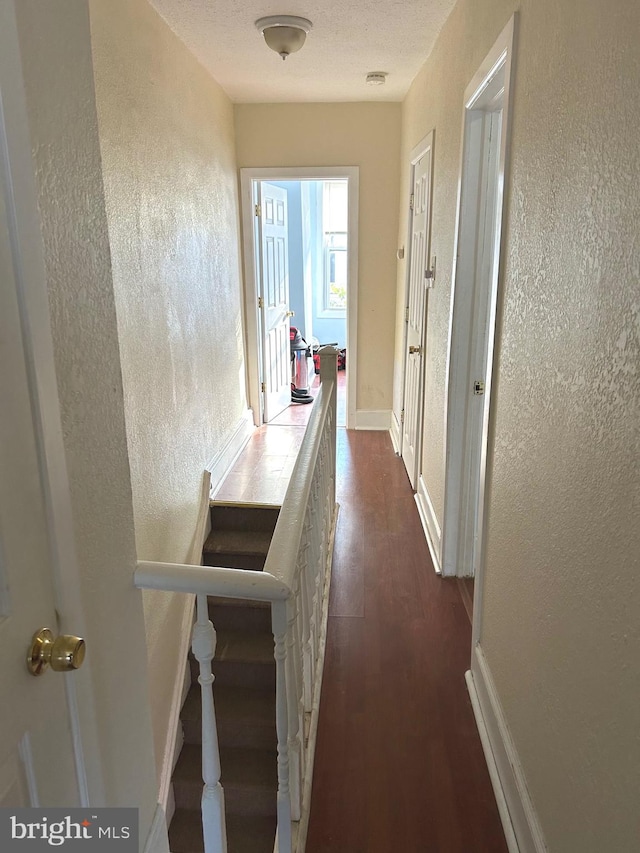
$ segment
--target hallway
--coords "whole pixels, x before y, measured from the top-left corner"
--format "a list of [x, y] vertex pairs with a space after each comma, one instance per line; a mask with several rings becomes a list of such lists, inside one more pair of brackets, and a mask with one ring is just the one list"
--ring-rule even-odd
[[[471, 625], [457, 580], [446, 581], [435, 574], [403, 463], [394, 453], [388, 433], [337, 429], [337, 499], [340, 505], [334, 550], [325, 663], [315, 758], [311, 810], [306, 853], [506, 853], [507, 849], [464, 678], [470, 659]], [[281, 503], [304, 431], [301, 425], [269, 425], [257, 429], [216, 496], [219, 500]]]
[[394, 454], [388, 433], [338, 430], [338, 499], [340, 506], [333, 565], [327, 645], [317, 741], [307, 853], [503, 853], [507, 848], [463, 676], [469, 665], [471, 636], [469, 620], [455, 582], [444, 581], [434, 573], [403, 464]]

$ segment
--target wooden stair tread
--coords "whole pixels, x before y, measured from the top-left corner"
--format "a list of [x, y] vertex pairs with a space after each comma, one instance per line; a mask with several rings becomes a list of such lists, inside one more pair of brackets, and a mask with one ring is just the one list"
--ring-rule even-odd
[[254, 505], [238, 503], [214, 503], [209, 506], [212, 530], [218, 529], [237, 530], [265, 531], [272, 533], [277, 522], [280, 507], [272, 505]]
[[270, 610], [272, 604], [268, 601], [262, 601], [229, 597], [213, 596], [208, 596], [208, 603], [210, 607], [237, 607], [266, 610]]
[[203, 551], [204, 555], [215, 555], [219, 554], [232, 555], [232, 554], [258, 556], [266, 556], [269, 549], [273, 531], [258, 531], [219, 529], [211, 531], [204, 545]]
[[[274, 791], [274, 796], [277, 789], [277, 749], [269, 749], [229, 748], [220, 746], [221, 784], [226, 789], [238, 789], [258, 791]], [[174, 779], [175, 783], [186, 782], [202, 786], [201, 760], [202, 762], [201, 746], [192, 744], [184, 744], [174, 771]]]
[[218, 634], [213, 668], [215, 673], [215, 661], [244, 662], [256, 663], [275, 666], [274, 651], [274, 641], [271, 633], [267, 633], [232, 631], [225, 631]]
[[[221, 725], [228, 721], [239, 724], [272, 727], [275, 735], [275, 695], [273, 690], [239, 686], [235, 685], [214, 685], [214, 701], [217, 721]], [[201, 689], [199, 684], [193, 684], [190, 688], [181, 713], [183, 721], [201, 721], [202, 710], [201, 701]]]
[[[229, 815], [226, 822], [228, 846], [228, 853], [273, 853], [276, 828], [276, 818], [269, 816], [241, 816]], [[204, 849], [200, 811], [177, 809], [173, 817], [169, 831], [171, 853], [203, 853]]]
[[208, 601], [208, 610], [209, 616], [219, 635], [231, 631], [245, 631], [249, 633], [272, 633], [271, 618], [271, 606], [269, 602], [253, 601], [243, 599], [215, 597], [209, 596]]
[[[219, 743], [221, 747], [239, 747], [265, 749], [275, 748], [277, 743], [275, 717], [275, 694], [273, 678], [270, 686], [261, 688], [235, 684], [215, 683], [214, 690], [214, 699]], [[181, 714], [184, 742], [190, 744], [202, 744], [202, 706], [200, 684], [192, 684], [185, 701]]]

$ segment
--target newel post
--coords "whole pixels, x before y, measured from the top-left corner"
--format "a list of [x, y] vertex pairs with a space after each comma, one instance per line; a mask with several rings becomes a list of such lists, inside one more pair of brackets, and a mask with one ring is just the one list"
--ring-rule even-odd
[[197, 595], [197, 620], [193, 630], [192, 650], [199, 664], [200, 673], [198, 680], [201, 686], [202, 712], [202, 774], [204, 783], [201, 804], [205, 853], [227, 853], [227, 846], [224, 799], [224, 792], [220, 782], [221, 771], [213, 695], [213, 677], [211, 665], [215, 653], [216, 635], [213, 625], [208, 617], [208, 603], [206, 595]]
[[332, 514], [334, 510], [335, 501], [336, 459], [336, 436], [337, 414], [337, 367], [338, 351], [335, 347], [325, 346], [320, 349], [320, 369], [321, 383], [331, 387], [331, 403], [329, 409], [330, 426], [329, 433], [330, 437], [329, 472], [331, 483], [330, 501]]

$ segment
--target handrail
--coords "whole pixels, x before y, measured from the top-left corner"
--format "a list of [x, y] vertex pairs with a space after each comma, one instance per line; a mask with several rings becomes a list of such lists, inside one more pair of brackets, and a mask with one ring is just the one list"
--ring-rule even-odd
[[141, 589], [154, 589], [163, 591], [202, 594], [272, 602], [286, 600], [290, 594], [290, 590], [283, 582], [266, 572], [239, 569], [146, 561], [138, 561], [134, 576], [134, 585]]
[[264, 571], [279, 579], [289, 590], [293, 590], [294, 576], [298, 555], [298, 550], [304, 524], [304, 514], [300, 509], [307, 506], [312, 483], [312, 476], [318, 457], [323, 427], [331, 401], [331, 394], [326, 385], [321, 385], [307, 426], [304, 439], [299, 451], [274, 531], [264, 567]]
[[307, 737], [309, 715], [318, 702], [322, 668], [322, 646], [335, 516], [337, 349], [326, 347], [321, 348], [321, 383], [272, 537], [263, 571], [146, 561], [138, 561], [133, 580], [137, 588], [196, 594], [197, 618], [193, 632], [192, 650], [199, 665], [202, 708], [202, 774], [204, 783], [201, 806], [205, 853], [227, 853], [226, 824], [214, 701], [212, 663], [215, 655], [216, 631], [209, 618], [208, 595], [270, 602], [276, 668], [277, 800], [277, 841], [279, 853], [296, 853], [304, 847], [304, 837], [296, 838], [292, 830], [302, 818], [303, 787], [306, 797], [310, 788], [313, 746]]

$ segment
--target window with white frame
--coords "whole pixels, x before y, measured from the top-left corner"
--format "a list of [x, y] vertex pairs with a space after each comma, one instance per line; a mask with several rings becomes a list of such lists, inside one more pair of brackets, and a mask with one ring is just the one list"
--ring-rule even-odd
[[345, 315], [347, 303], [348, 259], [347, 233], [348, 213], [348, 181], [325, 181], [323, 187], [322, 215], [323, 233], [323, 289], [322, 310], [333, 315]]

